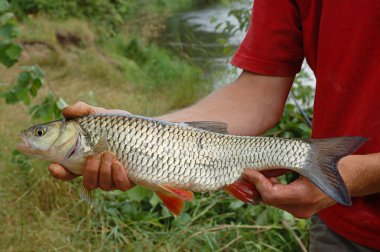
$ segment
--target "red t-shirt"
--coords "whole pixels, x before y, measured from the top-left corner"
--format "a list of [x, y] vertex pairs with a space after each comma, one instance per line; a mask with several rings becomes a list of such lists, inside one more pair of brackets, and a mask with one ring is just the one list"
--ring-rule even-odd
[[[232, 64], [248, 71], [271, 76], [292, 76], [298, 72], [305, 56], [308, 63], [315, 73], [317, 81], [313, 120], [312, 138], [321, 138], [343, 136], [364, 136], [370, 139], [357, 153], [366, 154], [380, 152], [380, 0], [260, 0], [255, 0], [250, 28], [243, 42], [232, 60]], [[353, 198], [353, 204], [350, 208], [337, 204], [320, 212], [320, 217], [331, 229], [350, 240], [369, 247], [380, 249], [380, 194], [375, 194], [370, 196]]]

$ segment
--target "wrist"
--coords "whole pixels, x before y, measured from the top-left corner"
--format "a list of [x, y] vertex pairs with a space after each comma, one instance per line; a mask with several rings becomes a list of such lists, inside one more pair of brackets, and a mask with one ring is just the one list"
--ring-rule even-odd
[[[356, 156], [352, 155], [350, 155], [341, 159], [338, 163], [338, 169], [345, 183], [350, 195], [354, 197], [354, 196], [358, 196], [358, 192], [361, 191], [358, 187], [359, 185], [355, 181], [355, 179], [360, 172], [361, 169], [360, 165], [357, 165], [357, 160]], [[359, 172], [357, 175], [356, 172]]]
[[347, 156], [341, 159], [338, 164], [338, 168], [341, 175], [346, 184], [348, 190], [351, 196], [358, 197], [372, 194], [380, 192], [380, 187], [379, 183], [380, 179], [380, 154], [371, 154], [369, 155], [353, 155]]

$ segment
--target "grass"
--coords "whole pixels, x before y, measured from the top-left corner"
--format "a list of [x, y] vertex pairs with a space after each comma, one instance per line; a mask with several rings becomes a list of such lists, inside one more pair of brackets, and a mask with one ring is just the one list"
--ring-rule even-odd
[[[15, 146], [18, 131], [34, 123], [27, 115], [25, 107], [20, 105], [13, 106], [5, 105], [1, 99], [0, 104], [0, 185], [0, 251], [230, 251], [302, 251], [307, 241], [307, 221], [299, 220], [280, 210], [263, 206], [248, 206], [221, 192], [211, 194], [197, 194], [195, 202], [186, 206], [185, 213], [179, 217], [172, 217], [152, 192], [137, 187], [125, 193], [97, 191], [95, 208], [79, 200], [80, 178], [70, 182], [57, 181], [48, 175], [46, 162], [33, 160], [30, 167], [21, 160], [14, 160], [11, 154]], [[136, 34], [130, 34], [126, 31], [111, 39], [97, 43], [96, 34], [86, 21], [75, 19], [63, 21], [52, 21], [43, 16], [31, 17], [22, 24], [21, 41], [26, 49], [21, 64], [40, 64], [47, 74], [47, 84], [58, 96], [63, 97], [70, 103], [80, 100], [103, 107], [125, 109], [137, 114], [156, 115], [191, 104], [210, 91], [210, 85], [201, 81], [202, 70], [147, 42], [148, 38], [136, 38]], [[8, 70], [1, 68], [0, 75], [6, 81], [12, 80], [16, 69]], [[57, 38], [57, 33], [67, 39]]]

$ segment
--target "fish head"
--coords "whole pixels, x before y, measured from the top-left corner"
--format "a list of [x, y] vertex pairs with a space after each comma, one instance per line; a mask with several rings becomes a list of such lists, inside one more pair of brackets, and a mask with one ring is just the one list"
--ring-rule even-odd
[[61, 120], [48, 123], [35, 125], [27, 129], [20, 132], [19, 135], [21, 139], [21, 143], [17, 147], [18, 150], [26, 155], [55, 162], [61, 162], [75, 146], [78, 136], [78, 126], [74, 121]]

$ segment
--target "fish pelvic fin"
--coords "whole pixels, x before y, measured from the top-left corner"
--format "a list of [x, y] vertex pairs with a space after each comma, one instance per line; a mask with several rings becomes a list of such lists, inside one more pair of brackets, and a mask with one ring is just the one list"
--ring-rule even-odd
[[169, 185], [158, 185], [160, 188], [164, 190], [167, 194], [171, 194], [174, 197], [181, 199], [185, 201], [193, 202], [194, 198], [194, 196], [193, 192], [181, 189], [179, 189]]
[[169, 210], [172, 213], [176, 216], [179, 216], [182, 212], [185, 205], [185, 204], [184, 200], [180, 199], [181, 198], [176, 197], [171, 194], [164, 192], [157, 192], [156, 190], [156, 193], [161, 200], [162, 200], [164, 204]]
[[351, 154], [359, 148], [368, 139], [363, 137], [336, 137], [338, 138], [316, 139], [307, 140], [312, 147], [307, 160], [302, 168], [299, 172], [306, 177], [312, 182], [321, 190], [337, 202], [347, 206], [351, 206], [351, 198], [344, 182], [337, 168], [337, 163], [343, 157]]
[[260, 203], [261, 197], [260, 193], [257, 190], [254, 185], [245, 180], [241, 178], [240, 179], [236, 181], [232, 184], [225, 186], [223, 189], [228, 193], [240, 200], [246, 203], [253, 204], [251, 205], [256, 205]]

